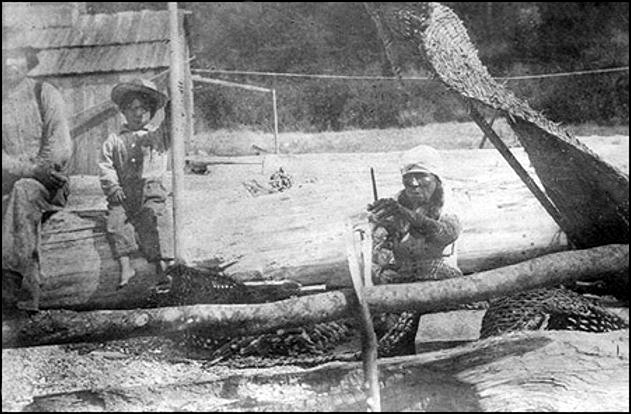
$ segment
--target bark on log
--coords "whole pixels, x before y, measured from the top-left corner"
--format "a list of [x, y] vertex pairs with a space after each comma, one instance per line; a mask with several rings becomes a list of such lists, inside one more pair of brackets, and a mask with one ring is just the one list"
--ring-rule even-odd
[[191, 328], [207, 328], [219, 334], [246, 335], [270, 331], [285, 326], [299, 326], [315, 321], [329, 321], [350, 316], [350, 311], [356, 309], [356, 298], [351, 290], [326, 293], [262, 304], [226, 305], [199, 305], [145, 309], [121, 310], [102, 310], [82, 312], [63, 310], [55, 310], [43, 311], [27, 319], [19, 318], [3, 322], [2, 338], [4, 347], [18, 347], [80, 342], [102, 341], [140, 336], [152, 336], [181, 331]]
[[[263, 174], [258, 164], [212, 165], [207, 176], [185, 175], [186, 214], [185, 245], [191, 262], [221, 257], [227, 262], [239, 260], [227, 273], [238, 280], [291, 279], [306, 285], [326, 283], [329, 287], [351, 287], [342, 239], [345, 219], [363, 210], [372, 197], [369, 167], [374, 166], [379, 194], [385, 196], [395, 194], [401, 186], [397, 152], [369, 154], [308, 154], [295, 156], [237, 157], [238, 162], [265, 162]], [[465, 229], [458, 242], [458, 264], [466, 274], [513, 264], [544, 254], [568, 249], [564, 235], [510, 168], [495, 150], [444, 151], [446, 178], [462, 208], [461, 217]], [[126, 287], [118, 291], [119, 269], [105, 238], [103, 212], [88, 211], [105, 209], [105, 202], [96, 177], [73, 176], [71, 180], [72, 190], [68, 209], [84, 210], [78, 214], [59, 213], [44, 227], [42, 265], [46, 275], [42, 307], [47, 308], [90, 309], [137, 307], [157, 280], [153, 270], [141, 257], [133, 260], [138, 275]], [[254, 178], [264, 183], [280, 165], [292, 176], [294, 184], [289, 191], [253, 198], [243, 187], [242, 182]], [[628, 154], [611, 144], [598, 150], [599, 155], [628, 171]], [[527, 158], [521, 149], [514, 149], [515, 156], [527, 167]]]
[[[46, 223], [42, 241], [42, 268], [45, 276], [44, 280], [42, 304], [42, 309], [70, 309], [81, 310], [104, 309], [127, 309], [141, 306], [147, 298], [151, 288], [159, 281], [154, 267], [139, 255], [132, 257], [132, 265], [136, 271], [136, 276], [122, 289], [118, 288], [120, 273], [119, 265], [113, 256], [105, 234], [105, 213], [101, 211], [80, 211], [76, 212], [62, 212], [55, 215]], [[469, 272], [508, 265], [565, 248], [559, 243], [544, 247], [538, 246], [527, 251], [523, 250], [521, 234], [504, 235], [499, 233], [494, 236], [486, 233], [486, 239], [475, 233], [471, 238], [479, 241], [474, 251], [460, 251], [460, 262], [465, 264], [464, 270]], [[266, 279], [275, 280], [290, 279], [305, 285], [326, 284], [330, 287], [351, 287], [351, 281], [346, 260], [341, 260], [301, 266], [272, 268], [262, 273], [256, 270], [233, 272], [228, 268], [227, 274], [237, 280], [248, 281]]]
[[575, 281], [606, 277], [625, 277], [628, 281], [629, 257], [629, 245], [612, 244], [595, 248], [549, 254], [514, 265], [483, 272], [467, 277], [420, 283], [385, 285], [366, 289], [367, 302], [378, 311], [396, 312], [411, 308], [409, 304], [414, 304], [415, 309], [421, 311], [430, 311], [459, 304], [481, 301], [518, 292]]
[[[629, 338], [626, 330], [602, 334], [560, 331], [528, 332], [506, 335], [451, 349], [412, 356], [380, 359], [383, 409], [389, 411], [614, 411], [629, 412]], [[283, 373], [278, 370], [246, 370], [212, 381], [174, 384], [158, 380], [154, 383], [135, 387], [112, 387], [38, 396], [25, 409], [35, 411], [198, 411], [366, 411], [364, 395], [360, 387], [363, 377], [360, 362], [354, 363], [332, 363], [313, 369]]]
[[[25, 346], [120, 339], [135, 336], [158, 335], [194, 327], [216, 332], [228, 332], [232, 335], [255, 334], [280, 328], [327, 321], [349, 316], [358, 306], [353, 290], [330, 292], [263, 304], [233, 305], [202, 305], [149, 309], [80, 312], [47, 310], [27, 320], [3, 321], [2, 342], [4, 347]], [[366, 287], [366, 299], [370, 307], [378, 311], [395, 312], [410, 309], [429, 312], [455, 305], [488, 299], [495, 296], [578, 280], [587, 280], [608, 275], [625, 275], [628, 279], [629, 245], [609, 245], [585, 250], [556, 253], [514, 265], [461, 278], [430, 282]]]
[[41, 259], [44, 284], [42, 290], [43, 296], [41, 302], [41, 308], [100, 309], [133, 308], [144, 302], [150, 293], [150, 288], [159, 282], [155, 267], [140, 256], [132, 257], [132, 265], [136, 271], [136, 276], [124, 287], [119, 290], [120, 272], [119, 264], [113, 257], [111, 248], [106, 238], [105, 227], [105, 214], [101, 211], [85, 211], [74, 214], [64, 211], [54, 215], [45, 223], [42, 238], [42, 252]]

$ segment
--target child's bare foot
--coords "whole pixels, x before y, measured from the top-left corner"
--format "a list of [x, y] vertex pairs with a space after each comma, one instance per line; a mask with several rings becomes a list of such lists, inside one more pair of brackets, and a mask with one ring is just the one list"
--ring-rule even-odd
[[156, 271], [159, 276], [158, 282], [155, 289], [159, 292], [164, 293], [169, 291], [171, 287], [173, 280], [171, 276], [166, 273], [166, 269], [169, 267], [172, 262], [171, 260], [162, 260], [156, 263]]
[[119, 284], [119, 288], [123, 287], [128, 283], [131, 278], [135, 276], [135, 271], [131, 265], [130, 261], [128, 256], [119, 257], [119, 261], [121, 266], [121, 280]]

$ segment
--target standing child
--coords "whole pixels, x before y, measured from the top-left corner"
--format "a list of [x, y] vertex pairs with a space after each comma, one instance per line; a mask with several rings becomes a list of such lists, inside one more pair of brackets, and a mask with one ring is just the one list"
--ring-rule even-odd
[[124, 286], [136, 274], [130, 263], [130, 254], [137, 250], [136, 235], [141, 251], [148, 261], [155, 263], [157, 272], [163, 277], [166, 266], [173, 260], [173, 241], [172, 218], [166, 207], [167, 194], [163, 182], [167, 167], [167, 152], [170, 145], [166, 122], [162, 125], [155, 125], [163, 113], [167, 97], [159, 91], [151, 81], [136, 79], [130, 82], [120, 83], [114, 87], [110, 97], [127, 120], [120, 132], [111, 134], [103, 144], [99, 165], [101, 186], [108, 201], [107, 233], [115, 256], [121, 265], [121, 274], [120, 287]]

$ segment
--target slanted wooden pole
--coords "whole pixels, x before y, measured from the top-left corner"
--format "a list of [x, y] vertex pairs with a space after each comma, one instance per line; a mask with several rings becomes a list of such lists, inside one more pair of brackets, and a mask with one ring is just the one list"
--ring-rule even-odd
[[570, 228], [565, 223], [565, 221], [560, 212], [540, 187], [536, 183], [524, 168], [514, 156], [510, 150], [487, 122], [481, 114], [476, 110], [472, 101], [466, 101], [470, 114], [475, 123], [481, 128], [485, 135], [489, 139], [512, 168], [545, 209], [559, 226], [563, 230]]
[[[364, 289], [364, 281], [360, 269], [360, 261], [358, 257], [355, 242], [355, 232], [349, 221], [346, 226], [345, 243], [346, 247], [348, 264], [354, 289], [358, 302], [358, 318], [362, 327], [361, 332], [362, 355], [365, 386], [368, 395], [367, 400], [368, 412], [381, 412], [381, 402], [379, 384], [379, 373], [377, 364], [378, 350], [377, 340], [368, 304], [366, 301]], [[363, 264], [365, 274], [367, 269]], [[364, 238], [362, 238], [362, 245], [364, 245]]]
[[[478, 149], [482, 149], [487, 139], [487, 135], [485, 134], [484, 134], [480, 143], [478, 147]], [[499, 112], [495, 111], [490, 122], [489, 123], [489, 127], [492, 127], [498, 115], [498, 113]]]
[[184, 137], [186, 132], [186, 119], [183, 90], [185, 86], [184, 65], [184, 56], [182, 40], [180, 34], [177, 2], [168, 2], [169, 18], [170, 42], [170, 85], [172, 132], [172, 174], [173, 186], [174, 252], [176, 261], [184, 261], [182, 229], [184, 224], [183, 207], [183, 191], [185, 159]]
[[271, 89], [261, 87], [253, 85], [237, 83], [218, 79], [204, 77], [200, 75], [192, 75], [192, 81], [197, 82], [209, 84], [213, 84], [223, 86], [231, 87], [235, 87], [247, 90], [259, 92], [270, 93]]

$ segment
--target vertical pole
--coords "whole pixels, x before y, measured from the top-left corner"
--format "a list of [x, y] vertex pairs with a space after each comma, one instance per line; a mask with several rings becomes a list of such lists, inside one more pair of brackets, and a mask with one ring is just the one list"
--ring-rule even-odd
[[184, 93], [186, 121], [186, 132], [184, 142], [185, 150], [187, 145], [190, 145], [191, 140], [194, 132], [193, 123], [194, 104], [193, 85], [190, 67], [190, 51], [184, 41], [184, 54], [185, 58], [184, 62], [185, 84]]
[[183, 216], [182, 194], [184, 173], [184, 147], [185, 121], [183, 88], [184, 88], [184, 78], [183, 49], [180, 34], [177, 2], [168, 2], [169, 17], [170, 45], [170, 94], [171, 98], [172, 140], [173, 213], [174, 223], [174, 252], [176, 261], [184, 261], [182, 240]]
[[279, 153], [278, 132], [278, 122], [277, 109], [276, 90], [272, 89], [273, 112], [274, 120], [274, 143], [275, 153], [277, 154]]

